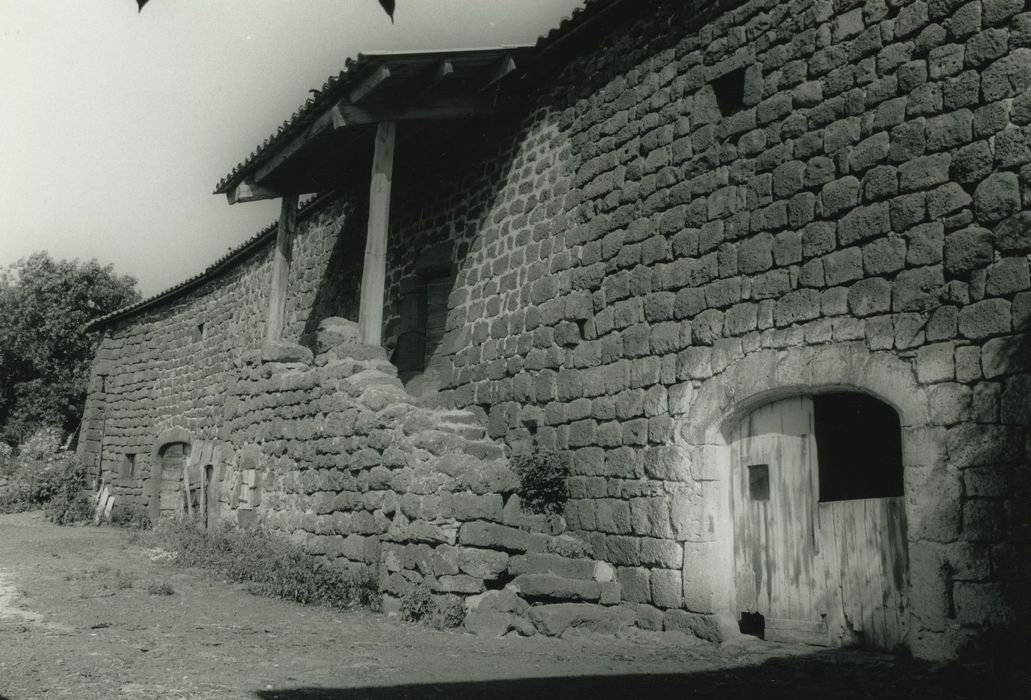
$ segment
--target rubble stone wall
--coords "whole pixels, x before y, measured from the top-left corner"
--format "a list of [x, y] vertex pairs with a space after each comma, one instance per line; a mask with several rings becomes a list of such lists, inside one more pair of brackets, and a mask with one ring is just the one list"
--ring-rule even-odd
[[[138, 495], [146, 506], [150, 503], [151, 462], [161, 445], [154, 444], [162, 432], [172, 428], [185, 429], [193, 441], [216, 441], [223, 422], [223, 406], [228, 385], [235, 380], [236, 363], [243, 354], [260, 347], [264, 337], [268, 298], [272, 237], [218, 275], [177, 298], [113, 324], [104, 334], [92, 372], [84, 415], [79, 450], [95, 479], [109, 484], [113, 493]], [[354, 275], [328, 274], [327, 265], [338, 264], [346, 272], [352, 246], [363, 247], [363, 233], [355, 243], [349, 199], [338, 198], [301, 209], [294, 241], [285, 337], [294, 342], [311, 342], [319, 318], [350, 313], [358, 307]], [[135, 455], [135, 466], [127, 468], [125, 454]]]
[[[487, 409], [489, 433], [519, 450], [533, 442], [562, 451], [573, 468], [566, 519], [617, 572], [625, 598], [667, 609], [715, 612], [726, 608], [728, 542], [722, 429], [757, 401], [837, 387], [868, 391], [893, 404], [903, 421], [912, 593], [911, 647], [924, 656], [949, 656], [985, 627], [1010, 620], [1025, 604], [1031, 570], [1028, 465], [1031, 209], [1031, 9], [1021, 0], [756, 0], [732, 4], [701, 28], [694, 23], [702, 3], [663, 3], [558, 70], [521, 122], [485, 131], [486, 137], [448, 155], [445, 173], [419, 162], [408, 170], [432, 176], [401, 187], [392, 262], [394, 294], [405, 284], [416, 251], [433, 246], [449, 250], [458, 271], [448, 321], [450, 374], [442, 404]], [[739, 70], [741, 104], [726, 106], [719, 79]]]

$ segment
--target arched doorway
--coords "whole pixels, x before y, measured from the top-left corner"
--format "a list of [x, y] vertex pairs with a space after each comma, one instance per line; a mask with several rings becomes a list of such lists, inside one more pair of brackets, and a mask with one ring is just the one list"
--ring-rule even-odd
[[170, 442], [161, 447], [159, 453], [159, 466], [160, 470], [158, 500], [158, 512], [161, 517], [173, 516], [182, 511], [183, 487], [183, 476], [190, 454], [190, 444], [185, 442]]
[[893, 408], [871, 396], [854, 391], [779, 399], [753, 410], [732, 428], [730, 439], [731, 494], [736, 602], [743, 630], [772, 640], [891, 649], [904, 640], [908, 569], [900, 420]]

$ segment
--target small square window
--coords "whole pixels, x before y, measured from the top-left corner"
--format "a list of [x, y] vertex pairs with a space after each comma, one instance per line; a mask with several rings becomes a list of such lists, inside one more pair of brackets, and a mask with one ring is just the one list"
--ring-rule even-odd
[[747, 466], [748, 478], [749, 496], [751, 500], [758, 501], [768, 501], [770, 496], [769, 468], [769, 464], [759, 464]]
[[745, 68], [737, 68], [713, 80], [711, 85], [715, 93], [717, 104], [722, 116], [726, 117], [738, 112], [743, 108], [745, 77]]

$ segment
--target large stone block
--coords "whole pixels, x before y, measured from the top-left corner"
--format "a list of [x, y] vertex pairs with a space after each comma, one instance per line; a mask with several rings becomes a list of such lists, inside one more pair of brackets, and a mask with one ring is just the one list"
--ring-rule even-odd
[[462, 545], [474, 547], [493, 548], [511, 552], [544, 552], [547, 548], [547, 538], [543, 535], [525, 532], [517, 529], [483, 521], [467, 522], [462, 525], [459, 534], [459, 541]]
[[637, 619], [634, 609], [621, 607], [610, 607], [587, 604], [566, 603], [564, 604], [540, 605], [532, 607], [529, 611], [529, 616], [540, 633], [547, 636], [558, 637], [570, 630], [596, 633], [616, 634], [633, 625]]

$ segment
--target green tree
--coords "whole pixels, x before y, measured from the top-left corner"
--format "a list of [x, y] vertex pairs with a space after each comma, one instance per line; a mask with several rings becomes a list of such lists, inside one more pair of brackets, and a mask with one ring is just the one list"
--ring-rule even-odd
[[94, 352], [94, 342], [82, 329], [86, 323], [137, 300], [136, 280], [131, 277], [116, 275], [111, 265], [103, 266], [94, 260], [87, 262], [55, 260], [46, 252], [40, 252], [0, 270], [0, 430], [0, 439], [15, 445], [43, 425], [56, 425], [67, 431], [75, 429], [82, 412], [90, 365]]

